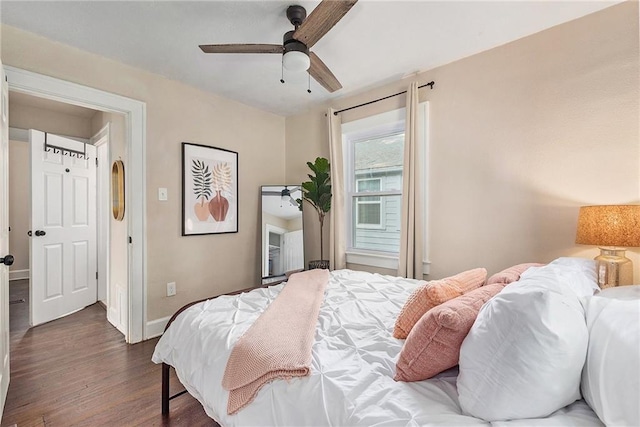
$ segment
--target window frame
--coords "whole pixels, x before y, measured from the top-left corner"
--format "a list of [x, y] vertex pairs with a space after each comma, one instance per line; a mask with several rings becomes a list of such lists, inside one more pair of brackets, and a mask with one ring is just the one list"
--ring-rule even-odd
[[[399, 253], [361, 249], [353, 247], [353, 240], [355, 225], [353, 195], [380, 196], [398, 195], [402, 196], [402, 189], [394, 191], [356, 193], [354, 186], [358, 180], [355, 176], [354, 163], [354, 143], [362, 140], [387, 136], [399, 133], [405, 133], [406, 108], [398, 109], [342, 124], [342, 141], [344, 165], [345, 209], [346, 255], [347, 263], [390, 269], [397, 269]], [[421, 161], [422, 165], [421, 169], [423, 173], [425, 209], [423, 221], [425, 230], [423, 256], [423, 273], [428, 275], [430, 266], [428, 245], [429, 237], [429, 224], [428, 219], [429, 205], [428, 201], [429, 177], [428, 165], [429, 153], [429, 107], [428, 102], [421, 102], [419, 106], [418, 117], [420, 124], [418, 131], [418, 140], [424, 147], [424, 157]], [[381, 209], [381, 217], [385, 211]], [[382, 229], [384, 224], [381, 218]], [[382, 201], [386, 197], [381, 197]]]
[[372, 227], [358, 226], [354, 210], [355, 199], [359, 196], [380, 196], [382, 201], [386, 198], [382, 196], [401, 196], [402, 192], [401, 188], [397, 190], [374, 191], [358, 192], [356, 187], [359, 180], [363, 180], [368, 178], [357, 178], [355, 168], [355, 145], [360, 142], [376, 138], [383, 138], [405, 133], [405, 107], [378, 115], [369, 117], [358, 121], [356, 129], [349, 131], [349, 125], [343, 125], [343, 140], [345, 176], [345, 200], [347, 200], [345, 212], [346, 213], [347, 253], [359, 253], [376, 254], [384, 256], [389, 256], [397, 260], [399, 253], [390, 251], [379, 251], [354, 247], [354, 234], [356, 229], [383, 229], [385, 224], [382, 218], [384, 216], [383, 205], [381, 204], [381, 225]]

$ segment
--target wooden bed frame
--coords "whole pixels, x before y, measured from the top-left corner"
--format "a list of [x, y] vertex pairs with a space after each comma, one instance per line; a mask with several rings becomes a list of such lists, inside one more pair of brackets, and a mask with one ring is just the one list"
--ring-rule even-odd
[[[167, 416], [169, 413], [169, 404], [171, 400], [188, 392], [186, 389], [179, 392], [173, 395], [170, 395], [169, 385], [170, 387], [170, 371], [171, 365], [162, 362], [162, 412], [163, 416]], [[168, 322], [164, 330], [165, 332], [180, 313], [192, 306], [196, 304], [222, 296], [227, 295], [236, 295], [256, 289], [269, 287], [277, 284], [281, 282], [276, 282], [243, 289], [191, 302], [185, 305], [175, 312]]]

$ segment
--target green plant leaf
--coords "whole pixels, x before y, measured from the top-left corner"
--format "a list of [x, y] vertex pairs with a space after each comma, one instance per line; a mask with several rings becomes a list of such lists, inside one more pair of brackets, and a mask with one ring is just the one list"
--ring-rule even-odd
[[[330, 211], [331, 207], [332, 189], [330, 175], [330, 162], [325, 158], [319, 157], [312, 163], [307, 161], [307, 165], [313, 173], [307, 175], [310, 179], [301, 184], [302, 199], [297, 200], [300, 209], [302, 210], [302, 201], [305, 200], [312, 205], [318, 214], [318, 218], [320, 223], [320, 230], [321, 236], [325, 215]], [[323, 251], [321, 238], [320, 248], [321, 256]]]
[[211, 172], [208, 171], [209, 167], [203, 161], [197, 160], [192, 161], [191, 169], [193, 184], [193, 192], [197, 199], [202, 198], [208, 200], [212, 194], [210, 189], [212, 182]]

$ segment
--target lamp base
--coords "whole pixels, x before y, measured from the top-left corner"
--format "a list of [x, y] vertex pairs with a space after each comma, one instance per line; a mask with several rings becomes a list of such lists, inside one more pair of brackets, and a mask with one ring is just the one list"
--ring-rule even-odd
[[629, 285], [633, 284], [633, 270], [631, 260], [625, 257], [625, 249], [617, 248], [605, 248], [601, 247], [599, 256], [595, 257], [598, 284], [601, 289], [618, 286]]
[[316, 269], [329, 269], [330, 264], [329, 260], [311, 260], [313, 261], [309, 261], [308, 268], [309, 266], [309, 270]]

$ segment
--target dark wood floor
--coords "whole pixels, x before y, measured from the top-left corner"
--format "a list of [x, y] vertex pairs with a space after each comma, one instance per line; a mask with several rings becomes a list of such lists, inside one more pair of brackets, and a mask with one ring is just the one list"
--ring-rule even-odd
[[[127, 346], [122, 335], [107, 322], [104, 308], [95, 304], [69, 316], [29, 329], [28, 324], [28, 280], [10, 282], [10, 301], [24, 298], [26, 302], [10, 304], [11, 350], [11, 372], [9, 389], [1, 425], [22, 427], [41, 426], [132, 426], [136, 425], [155, 426], [206, 426], [217, 425], [207, 417], [201, 405], [188, 393], [171, 401], [171, 417], [162, 418], [160, 397], [161, 381], [161, 368], [150, 361], [157, 339]], [[172, 394], [182, 387], [172, 371]]]

